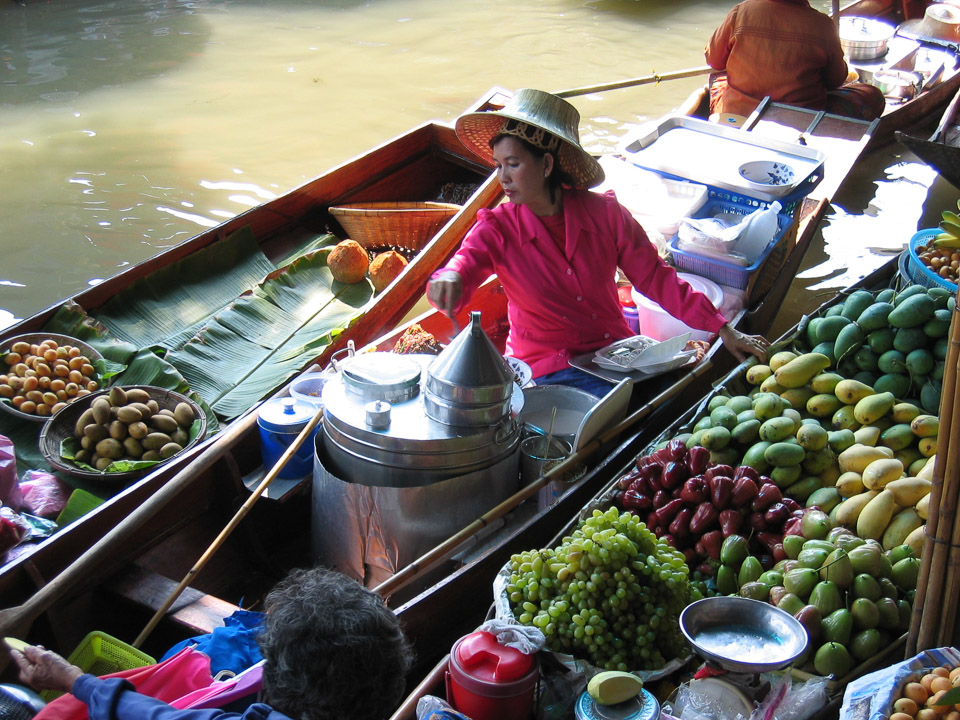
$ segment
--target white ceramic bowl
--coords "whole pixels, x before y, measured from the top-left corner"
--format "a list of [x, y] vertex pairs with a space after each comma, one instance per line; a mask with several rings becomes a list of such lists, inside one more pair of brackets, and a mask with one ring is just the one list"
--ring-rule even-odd
[[782, 189], [793, 184], [796, 176], [794, 169], [785, 163], [780, 162], [760, 160], [743, 163], [739, 168], [739, 174], [751, 188], [766, 192], [773, 190]]

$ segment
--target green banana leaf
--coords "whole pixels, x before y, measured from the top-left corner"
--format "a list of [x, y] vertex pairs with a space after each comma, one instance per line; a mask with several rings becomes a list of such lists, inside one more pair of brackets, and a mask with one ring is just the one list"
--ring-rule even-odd
[[326, 262], [330, 249], [326, 248], [302, 255], [288, 266], [269, 275], [249, 293], [239, 298], [180, 349], [169, 352], [166, 357], [184, 376], [194, 390], [208, 401], [220, 418], [232, 419], [255, 404], [309, 364], [346, 327], [353, 323], [374, 294], [369, 281], [348, 285], [334, 281]]
[[160, 268], [126, 288], [96, 311], [97, 319], [116, 337], [140, 348], [158, 346], [168, 349], [179, 348], [219, 310], [235, 300], [238, 296], [276, 268], [261, 252], [250, 228], [244, 227], [225, 238], [174, 263]]

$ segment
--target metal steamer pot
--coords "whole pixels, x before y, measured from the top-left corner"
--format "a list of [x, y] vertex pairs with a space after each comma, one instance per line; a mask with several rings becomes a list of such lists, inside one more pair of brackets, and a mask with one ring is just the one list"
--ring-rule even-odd
[[840, 44], [850, 61], [865, 61], [874, 60], [885, 55], [888, 48], [888, 43], [896, 31], [895, 26], [873, 18], [850, 16], [840, 18], [839, 26]]
[[517, 419], [523, 403], [523, 391], [514, 383], [512, 370], [481, 329], [478, 314], [439, 356], [380, 353], [359, 354], [342, 363], [323, 388], [324, 430], [317, 435], [313, 485], [312, 548], [321, 561], [372, 585], [383, 581], [518, 490], [521, 425]]
[[873, 73], [872, 84], [878, 87], [886, 99], [904, 102], [911, 100], [919, 94], [923, 85], [923, 76], [918, 72], [903, 70], [879, 70]]

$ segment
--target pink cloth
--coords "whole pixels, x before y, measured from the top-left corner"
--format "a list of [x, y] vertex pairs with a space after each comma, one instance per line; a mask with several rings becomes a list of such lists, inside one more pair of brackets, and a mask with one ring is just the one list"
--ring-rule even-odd
[[563, 205], [566, 233], [565, 249], [552, 239], [546, 225], [524, 205], [505, 203], [492, 210], [480, 210], [475, 224], [446, 268], [461, 274], [464, 292], [458, 311], [468, 303], [475, 289], [489, 276], [496, 273], [507, 295], [510, 330], [506, 352], [530, 364], [534, 378], [567, 367], [569, 358], [633, 335], [623, 316], [614, 279], [618, 265], [637, 290], [692, 327], [716, 333], [726, 320], [704, 295], [692, 289], [660, 257], [638, 222], [617, 201], [612, 191], [602, 194], [584, 190], [563, 190]]

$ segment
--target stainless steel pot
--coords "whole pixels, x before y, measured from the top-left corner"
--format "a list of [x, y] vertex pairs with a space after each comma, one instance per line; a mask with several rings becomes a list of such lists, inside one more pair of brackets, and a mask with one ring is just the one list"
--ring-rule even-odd
[[839, 31], [841, 45], [848, 58], [853, 61], [866, 61], [878, 59], [887, 53], [888, 43], [895, 33], [897, 27], [873, 18], [849, 16], [840, 18]]
[[918, 72], [902, 70], [879, 70], [873, 73], [872, 84], [878, 87], [888, 100], [897, 100], [904, 102], [911, 100], [919, 94], [923, 84], [923, 76]]

